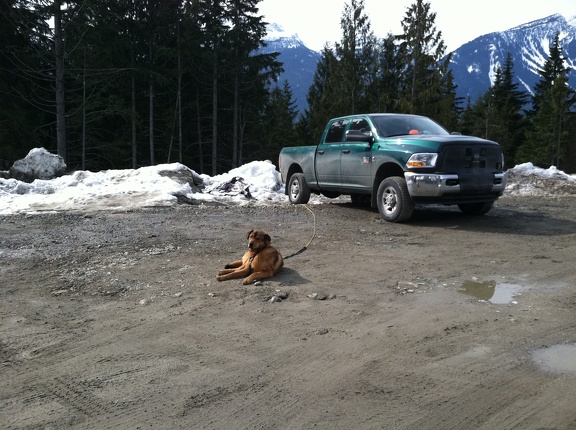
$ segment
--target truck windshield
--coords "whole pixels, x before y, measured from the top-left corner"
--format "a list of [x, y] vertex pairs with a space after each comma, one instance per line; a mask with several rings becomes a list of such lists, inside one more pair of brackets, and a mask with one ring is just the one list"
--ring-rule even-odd
[[449, 132], [431, 119], [425, 117], [409, 115], [376, 115], [370, 117], [380, 136], [387, 137], [424, 134], [429, 135], [448, 135]]

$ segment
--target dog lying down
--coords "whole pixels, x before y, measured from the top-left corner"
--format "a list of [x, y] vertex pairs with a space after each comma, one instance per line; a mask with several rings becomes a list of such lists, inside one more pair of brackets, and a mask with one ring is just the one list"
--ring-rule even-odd
[[216, 279], [222, 281], [237, 278], [247, 277], [243, 280], [243, 284], [249, 284], [256, 281], [270, 278], [277, 274], [283, 266], [283, 257], [271, 244], [271, 238], [265, 231], [251, 230], [246, 235], [248, 242], [248, 250], [243, 256], [241, 260], [237, 260], [227, 264], [223, 270], [220, 270]]

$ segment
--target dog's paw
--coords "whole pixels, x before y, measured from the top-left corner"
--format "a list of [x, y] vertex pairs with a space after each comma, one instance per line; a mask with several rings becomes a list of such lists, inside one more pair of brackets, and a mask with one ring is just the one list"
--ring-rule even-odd
[[221, 282], [221, 281], [225, 280], [221, 277], [223, 276], [216, 276], [216, 280]]

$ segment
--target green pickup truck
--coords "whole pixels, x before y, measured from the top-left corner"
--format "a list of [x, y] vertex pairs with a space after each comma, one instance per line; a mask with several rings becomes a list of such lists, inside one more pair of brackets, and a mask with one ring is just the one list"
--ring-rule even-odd
[[417, 115], [376, 113], [349, 116], [332, 119], [328, 123], [317, 146], [286, 147], [281, 150], [279, 158], [280, 170], [290, 202], [294, 204], [308, 203], [312, 191], [333, 199], [341, 195], [350, 195], [353, 202], [365, 202], [378, 209], [384, 219], [391, 222], [405, 222], [412, 216], [415, 204], [425, 203], [455, 205], [465, 214], [484, 214], [490, 210], [495, 200], [504, 193], [506, 182], [503, 155], [500, 146], [496, 142], [449, 132], [431, 119]]

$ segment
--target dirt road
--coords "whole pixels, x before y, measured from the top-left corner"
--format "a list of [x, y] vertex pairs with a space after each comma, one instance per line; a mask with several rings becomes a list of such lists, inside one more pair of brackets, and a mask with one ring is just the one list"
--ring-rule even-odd
[[284, 256], [298, 250], [312, 238], [315, 219], [303, 206], [229, 207], [182, 206], [122, 213], [20, 215], [0, 217], [0, 269], [2, 389], [0, 393], [1, 429], [572, 429], [576, 428], [576, 373], [561, 367], [542, 368], [533, 355], [541, 348], [576, 344], [576, 196], [552, 199], [505, 197], [484, 217], [465, 217], [454, 209], [441, 207], [418, 210], [410, 224], [388, 224], [375, 211], [345, 203], [312, 205], [316, 220], [316, 237], [306, 252], [287, 260], [282, 273], [259, 286], [243, 286], [240, 281], [215, 282], [217, 270], [244, 253], [244, 232], [254, 227], [266, 229]]

